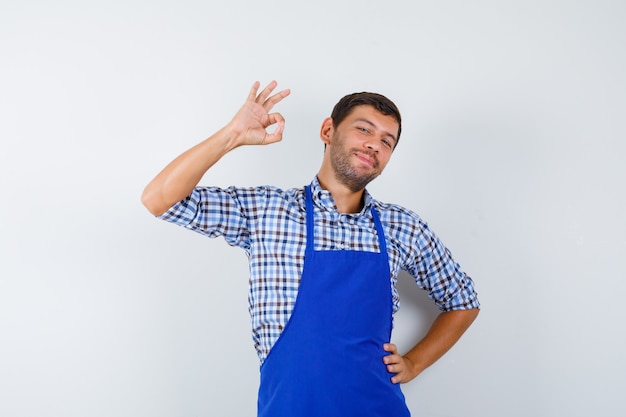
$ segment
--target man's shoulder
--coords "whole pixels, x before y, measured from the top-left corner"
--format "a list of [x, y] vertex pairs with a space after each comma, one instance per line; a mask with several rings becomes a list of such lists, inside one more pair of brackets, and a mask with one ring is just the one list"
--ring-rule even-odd
[[235, 199], [241, 204], [245, 205], [266, 206], [279, 206], [303, 203], [304, 187], [283, 188], [273, 185], [240, 186], [234, 185], [224, 187], [219, 187], [215, 186], [203, 187], [207, 192], [222, 193], [226, 194]]
[[211, 186], [201, 186], [195, 187], [199, 190], [211, 190], [227, 192], [232, 194], [247, 195], [255, 195], [291, 196], [303, 191], [304, 187], [284, 188], [273, 185], [266, 185], [244, 186], [239, 185], [221, 186], [209, 185]]
[[391, 203], [387, 203], [374, 200], [374, 206], [378, 212], [385, 231], [392, 240], [406, 242], [413, 241], [416, 239], [425, 239], [429, 240], [433, 233], [428, 224], [422, 217], [412, 210], [399, 204]]
[[381, 200], [372, 199], [373, 204], [376, 209], [384, 216], [390, 216], [395, 218], [399, 218], [417, 222], [422, 222], [421, 217], [417, 213], [410, 209], [399, 204], [380, 201]]

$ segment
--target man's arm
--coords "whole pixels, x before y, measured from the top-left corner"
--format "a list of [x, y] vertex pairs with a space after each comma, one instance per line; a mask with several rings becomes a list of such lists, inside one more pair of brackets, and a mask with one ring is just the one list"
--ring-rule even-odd
[[[144, 189], [141, 200], [144, 205], [153, 215], [158, 216], [166, 212], [170, 207], [190, 194], [206, 172], [220, 159], [228, 152], [242, 145], [263, 145], [281, 141], [284, 128], [284, 118], [278, 113], [269, 113], [273, 106], [289, 95], [290, 90], [286, 89], [270, 96], [277, 84], [273, 81], [257, 95], [260, 84], [256, 81], [251, 89], [246, 101], [231, 121], [225, 126], [207, 139], [183, 153], [164, 168]], [[274, 133], [268, 133], [265, 129], [274, 124], [278, 125]]]
[[403, 356], [398, 354], [396, 345], [390, 343], [383, 345], [384, 350], [391, 353], [383, 358], [389, 372], [397, 374], [391, 379], [393, 383], [406, 383], [418, 376], [422, 371], [434, 363], [448, 351], [459, 339], [476, 318], [479, 312], [478, 308], [467, 310], [458, 310], [441, 313], [435, 320], [425, 337]]

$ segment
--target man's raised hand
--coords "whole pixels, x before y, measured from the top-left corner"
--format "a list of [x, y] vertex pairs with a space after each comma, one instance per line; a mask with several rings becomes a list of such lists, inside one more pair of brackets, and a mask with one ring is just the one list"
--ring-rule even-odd
[[[274, 143], [281, 140], [285, 122], [283, 116], [277, 112], [270, 113], [271, 109], [284, 98], [290, 94], [290, 89], [285, 89], [272, 95], [270, 95], [277, 85], [276, 81], [271, 82], [258, 94], [260, 84], [257, 80], [253, 85], [245, 102], [230, 123], [230, 127], [237, 137], [237, 141], [236, 146], [243, 145], [261, 145]], [[271, 133], [267, 132], [267, 128], [275, 124], [277, 125], [276, 129]]]

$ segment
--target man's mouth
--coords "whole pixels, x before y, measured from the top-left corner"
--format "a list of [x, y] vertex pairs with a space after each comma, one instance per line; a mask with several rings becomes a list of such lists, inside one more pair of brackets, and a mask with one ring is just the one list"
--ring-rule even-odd
[[361, 161], [367, 164], [371, 167], [375, 167], [377, 166], [377, 162], [374, 156], [358, 151], [355, 151], [355, 156]]

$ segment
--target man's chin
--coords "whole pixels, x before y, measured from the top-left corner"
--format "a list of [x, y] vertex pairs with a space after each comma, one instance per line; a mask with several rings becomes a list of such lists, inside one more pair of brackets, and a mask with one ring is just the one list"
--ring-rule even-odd
[[379, 174], [374, 175], [370, 175], [357, 177], [339, 178], [337, 179], [352, 191], [357, 192], [364, 190], [368, 184], [376, 178]]

